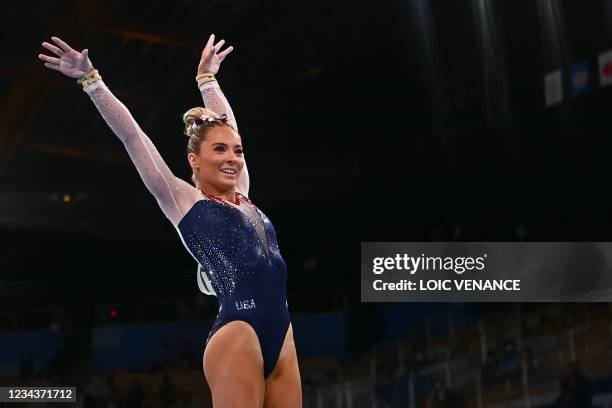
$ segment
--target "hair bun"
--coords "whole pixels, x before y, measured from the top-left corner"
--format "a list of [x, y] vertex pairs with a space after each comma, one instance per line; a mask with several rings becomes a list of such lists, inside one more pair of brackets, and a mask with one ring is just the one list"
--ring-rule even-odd
[[218, 115], [213, 111], [209, 109], [201, 107], [190, 108], [183, 116], [183, 121], [185, 125], [185, 134], [189, 137], [197, 134], [196, 129], [194, 129], [194, 125], [199, 126], [203, 123], [198, 123], [207, 120], [205, 119], [218, 117]]

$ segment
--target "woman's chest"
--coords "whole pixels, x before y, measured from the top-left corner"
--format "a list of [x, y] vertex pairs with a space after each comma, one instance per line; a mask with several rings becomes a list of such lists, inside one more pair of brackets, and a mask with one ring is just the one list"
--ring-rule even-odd
[[242, 203], [238, 206], [210, 200], [199, 200], [185, 215], [177, 227], [187, 242], [202, 243], [227, 249], [238, 251], [255, 246], [260, 247], [265, 253], [269, 253], [279, 246], [276, 241], [276, 235], [272, 224], [265, 214], [249, 203]]

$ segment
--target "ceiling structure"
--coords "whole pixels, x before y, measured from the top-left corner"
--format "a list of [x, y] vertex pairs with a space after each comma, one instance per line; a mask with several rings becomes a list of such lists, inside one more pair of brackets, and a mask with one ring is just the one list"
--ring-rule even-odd
[[[343, 118], [349, 107], [341, 101], [347, 90], [339, 68], [357, 26], [353, 17], [338, 5], [324, 1], [299, 2], [238, 0], [117, 1], [44, 1], [5, 1], [0, 18], [0, 37], [5, 48], [0, 69], [0, 175], [0, 271], [3, 282], [44, 279], [83, 284], [114, 286], [118, 278], [138, 286], [144, 277], [165, 282], [164, 274], [177, 272], [190, 284], [195, 277], [195, 264], [140, 179], [125, 150], [76, 81], [44, 67], [36, 55], [49, 52], [40, 45], [57, 35], [78, 51], [88, 47], [91, 60], [113, 93], [125, 104], [176, 175], [188, 181], [191, 172], [186, 159], [186, 138], [183, 133], [182, 114], [191, 107], [203, 105], [195, 79], [200, 54], [211, 32], [236, 48], [222, 64], [218, 78], [237, 118], [251, 175], [251, 198], [274, 221], [285, 256], [294, 269], [314, 272], [326, 256], [333, 258], [335, 249], [319, 237], [341, 236], [343, 223], [334, 215], [357, 179], [357, 143], [346, 143]], [[306, 275], [289, 285], [311, 281]], [[105, 277], [91, 281], [91, 276]]]
[[[182, 133], [182, 112], [202, 104], [194, 79], [201, 51], [210, 32], [236, 48], [223, 63], [218, 79], [237, 116], [252, 175], [252, 197], [269, 205], [331, 195], [333, 190], [325, 180], [339, 166], [325, 157], [338, 143], [336, 135], [341, 126], [333, 118], [337, 111], [331, 89], [337, 74], [340, 23], [333, 5], [313, 1], [306, 5], [246, 0], [230, 1], [156, 1], [140, 2], [112, 1], [7, 2], [2, 13], [3, 43], [8, 45], [5, 62], [0, 70], [0, 188], [0, 224], [12, 228], [27, 227], [79, 227], [99, 218], [103, 221], [93, 229], [110, 227], [113, 218], [107, 212], [135, 203], [147, 209], [138, 215], [148, 219], [155, 207], [147, 193], [121, 144], [106, 125], [87, 96], [73, 80], [43, 66], [36, 54], [49, 52], [39, 45], [56, 34], [77, 50], [89, 49], [91, 59], [109, 87], [127, 107], [158, 148], [175, 174], [186, 179], [190, 176], [185, 154], [186, 138]], [[349, 159], [344, 170], [347, 176], [356, 175], [356, 159]], [[314, 142], [313, 132], [326, 139], [324, 144]], [[319, 116], [316, 124], [307, 120]], [[117, 222], [125, 222], [118, 213]]]

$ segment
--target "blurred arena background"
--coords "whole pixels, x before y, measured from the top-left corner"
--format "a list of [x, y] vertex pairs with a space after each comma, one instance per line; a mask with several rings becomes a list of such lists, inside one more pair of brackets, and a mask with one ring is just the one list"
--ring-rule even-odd
[[[607, 53], [612, 47], [612, 1], [567, 1], [408, 0], [373, 3], [322, 1], [296, 2], [237, 0], [187, 1], [5, 1], [0, 16], [3, 48], [0, 83], [0, 385], [76, 385], [81, 407], [211, 407], [201, 367], [204, 341], [217, 311], [216, 299], [199, 294], [195, 278], [196, 265], [142, 183], [120, 144], [77, 84], [45, 69], [37, 58], [42, 42], [57, 34], [79, 49], [85, 48], [111, 90], [125, 103], [175, 173], [188, 180], [181, 116], [189, 107], [202, 105], [194, 79], [200, 52], [210, 32], [235, 46], [217, 75], [239, 121], [252, 180], [251, 198], [275, 224], [289, 272], [288, 296], [302, 372], [305, 407], [612, 407], [612, 307], [608, 304], [362, 304], [359, 297], [357, 264], [359, 241], [611, 241], [610, 175], [612, 87], [607, 86]], [[592, 278], [585, 268], [585, 285]]]

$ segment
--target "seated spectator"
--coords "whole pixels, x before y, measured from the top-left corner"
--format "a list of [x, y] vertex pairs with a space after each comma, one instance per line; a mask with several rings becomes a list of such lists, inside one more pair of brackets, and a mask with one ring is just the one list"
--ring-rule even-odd
[[495, 350], [489, 349], [484, 363], [482, 368], [482, 372], [483, 382], [485, 386], [490, 385], [496, 382], [499, 376], [499, 362], [496, 355]]
[[161, 383], [159, 392], [160, 396], [161, 406], [165, 408], [171, 408], [175, 407], [178, 399], [178, 393], [177, 389], [171, 381], [167, 373], [163, 373], [161, 380]]
[[172, 360], [170, 348], [167, 344], [163, 344], [161, 347], [159, 356], [157, 360], [152, 364], [151, 371], [155, 372], [155, 373], [173, 368], [174, 364], [173, 360]]
[[179, 359], [178, 368], [185, 370], [191, 369], [197, 367], [199, 363], [199, 359], [196, 358], [194, 353], [188, 340], [184, 338], [181, 350], [179, 355]]
[[20, 360], [19, 367], [19, 375], [20, 381], [24, 384], [28, 384], [32, 379], [34, 372], [34, 367], [32, 354], [28, 353]]
[[572, 362], [568, 368], [568, 374], [561, 379], [561, 392], [554, 404], [554, 408], [588, 408], [592, 407], [592, 392], [590, 383], [584, 375], [576, 362]]
[[89, 393], [87, 393], [84, 398], [82, 408], [104, 408], [98, 402], [93, 394]]
[[182, 399], [179, 408], [197, 408], [201, 405], [199, 405], [197, 400], [195, 400], [192, 394], [193, 393], [187, 393]]
[[99, 383], [98, 387], [101, 404], [103, 408], [118, 408], [118, 400], [120, 400], [120, 395], [114, 384], [113, 376], [109, 375], [104, 380]]
[[434, 382], [434, 388], [432, 397], [430, 400], [430, 408], [464, 408], [464, 403], [461, 397], [445, 387], [439, 379]]
[[134, 379], [133, 378], [130, 382], [129, 388], [125, 400], [125, 406], [132, 408], [145, 408], [145, 393], [143, 388], [141, 384]]
[[507, 340], [505, 346], [503, 359], [501, 363], [503, 374], [506, 379], [515, 379], [519, 377], [521, 372], [521, 357], [518, 351], [516, 343], [514, 340]]

